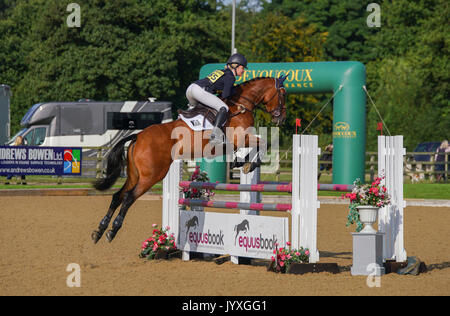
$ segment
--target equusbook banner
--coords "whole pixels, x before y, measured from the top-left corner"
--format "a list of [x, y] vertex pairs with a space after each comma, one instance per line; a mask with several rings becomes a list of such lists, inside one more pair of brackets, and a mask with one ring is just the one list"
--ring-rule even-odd
[[179, 249], [186, 251], [192, 251], [204, 253], [225, 254], [229, 254], [235, 256], [269, 259], [273, 256], [273, 252], [278, 245], [278, 248], [285, 247], [287, 242], [289, 241], [288, 218], [234, 214], [230, 214], [206, 212], [180, 211], [180, 238]]
[[58, 175], [56, 176], [70, 175], [74, 176], [81, 175], [82, 148], [76, 147], [47, 147], [25, 146], [0, 146], [0, 175]]

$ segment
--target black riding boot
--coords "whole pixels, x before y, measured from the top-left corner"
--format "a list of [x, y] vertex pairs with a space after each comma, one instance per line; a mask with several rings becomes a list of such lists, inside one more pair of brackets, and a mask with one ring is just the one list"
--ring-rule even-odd
[[210, 137], [210, 144], [214, 146], [218, 145], [224, 142], [225, 142], [224, 135], [224, 134], [221, 129], [222, 125], [227, 121], [228, 117], [228, 112], [226, 108], [221, 108], [215, 120], [214, 129], [213, 127], [212, 133]]

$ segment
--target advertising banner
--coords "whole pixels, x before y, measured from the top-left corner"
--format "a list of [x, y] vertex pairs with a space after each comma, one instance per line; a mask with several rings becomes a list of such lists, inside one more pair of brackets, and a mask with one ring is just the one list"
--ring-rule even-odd
[[9, 175], [38, 175], [77, 176], [81, 175], [82, 148], [78, 147], [48, 147], [26, 146], [0, 146], [0, 175], [4, 176]]
[[225, 254], [236, 256], [266, 259], [270, 259], [273, 255], [276, 245], [278, 248], [285, 247], [289, 239], [288, 218], [249, 215], [186, 211], [180, 211], [179, 249], [186, 251], [191, 251], [204, 253]]

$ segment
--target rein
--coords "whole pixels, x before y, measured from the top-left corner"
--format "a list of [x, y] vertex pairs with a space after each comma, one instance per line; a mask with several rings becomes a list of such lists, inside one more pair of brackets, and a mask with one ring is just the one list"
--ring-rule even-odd
[[[238, 98], [242, 98], [247, 101], [251, 103], [254, 109], [250, 109], [241, 103], [238, 103], [232, 100], [227, 100], [234, 105], [238, 106], [239, 111], [234, 113], [230, 113], [230, 118], [234, 117], [240, 114], [247, 112], [253, 113], [258, 107], [260, 104], [264, 105], [264, 106], [270, 102], [275, 98], [274, 97], [278, 95], [278, 107], [275, 109], [271, 111], [267, 111], [264, 107], [259, 107], [259, 108], [265, 112], [270, 114], [275, 117], [277, 117], [281, 115], [281, 111], [283, 110], [282, 99], [285, 93], [281, 92], [282, 88], [284, 91], [284, 87], [277, 87], [277, 84], [276, 87], [276, 91], [270, 98], [267, 102], [255, 102], [246, 97], [242, 95]], [[275, 83], [276, 85], [276, 80]]]

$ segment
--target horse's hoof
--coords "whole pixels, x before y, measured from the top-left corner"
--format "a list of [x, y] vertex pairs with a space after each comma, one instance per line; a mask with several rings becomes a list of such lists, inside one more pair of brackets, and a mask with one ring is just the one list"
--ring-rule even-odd
[[106, 237], [109, 242], [112, 242], [113, 238], [114, 240], [115, 234], [111, 229], [110, 232], [109, 230], [106, 234]]
[[91, 235], [91, 237], [94, 243], [95, 244], [99, 241], [102, 235], [103, 234], [101, 234], [97, 231], [93, 231]]
[[252, 165], [252, 163], [248, 162], [244, 164], [243, 167], [243, 172], [244, 174], [248, 174], [250, 172]]

